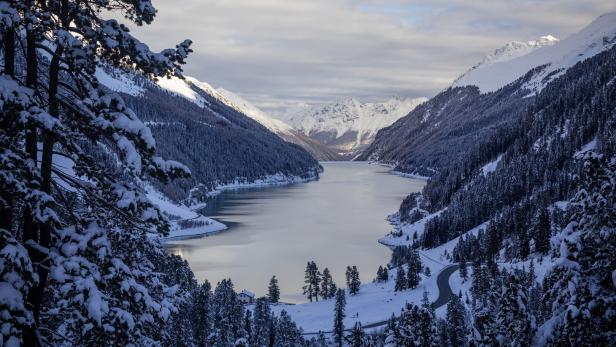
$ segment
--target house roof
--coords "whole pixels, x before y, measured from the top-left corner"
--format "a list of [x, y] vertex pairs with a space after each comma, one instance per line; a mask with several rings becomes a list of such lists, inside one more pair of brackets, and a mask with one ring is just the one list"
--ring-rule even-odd
[[251, 298], [254, 298], [255, 297], [255, 293], [252, 292], [245, 289], [240, 292], [240, 295], [242, 295], [242, 294], [247, 296]]

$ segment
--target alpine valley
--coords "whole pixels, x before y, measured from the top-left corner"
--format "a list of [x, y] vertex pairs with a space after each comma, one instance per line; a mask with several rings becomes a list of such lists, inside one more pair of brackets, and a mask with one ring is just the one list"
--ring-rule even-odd
[[[394, 97], [382, 102], [364, 102], [354, 98], [301, 107], [274, 118], [236, 93], [183, 74], [187, 61], [224, 54], [256, 66], [275, 45], [255, 24], [253, 36], [216, 41], [218, 50], [194, 57], [190, 39], [157, 53], [135, 37], [124, 23], [147, 29], [158, 13], [150, 0], [25, 0], [0, 3], [0, 346], [188, 346], [209, 347], [616, 346], [616, 11], [604, 14], [562, 40], [548, 34], [530, 41], [513, 41], [493, 51], [431, 98]], [[218, 16], [219, 5], [248, 7], [241, 22], [215, 22], [225, 32], [263, 17], [292, 49], [316, 39], [325, 43], [318, 62], [341, 43], [311, 36], [319, 23], [313, 14], [322, 2], [299, 2], [301, 12], [276, 12], [289, 4], [274, 1], [263, 4], [207, 3]], [[359, 39], [363, 45], [378, 37], [377, 25], [391, 16], [396, 18], [374, 54], [388, 55], [396, 37], [411, 33], [398, 20], [407, 7], [367, 5], [355, 7], [342, 7], [353, 12], [354, 25], [325, 26], [351, 40], [362, 25], [370, 25], [370, 36]], [[171, 11], [187, 17], [200, 6], [189, 2]], [[533, 17], [543, 27], [568, 19], [555, 15], [550, 20]], [[291, 69], [270, 64], [280, 82]], [[292, 33], [277, 29], [290, 22], [306, 30]], [[352, 51], [351, 58], [360, 60], [358, 75], [370, 60]], [[259, 43], [259, 56], [244, 54], [243, 48]], [[311, 58], [298, 53], [293, 56], [308, 68]], [[507, 20], [496, 18], [497, 26], [514, 29]], [[492, 12], [495, 17], [500, 7], [487, 5]], [[259, 17], [263, 6], [271, 16]], [[166, 29], [185, 28], [175, 22]], [[419, 48], [417, 54], [436, 54]], [[458, 12], [462, 1], [449, 9]]]

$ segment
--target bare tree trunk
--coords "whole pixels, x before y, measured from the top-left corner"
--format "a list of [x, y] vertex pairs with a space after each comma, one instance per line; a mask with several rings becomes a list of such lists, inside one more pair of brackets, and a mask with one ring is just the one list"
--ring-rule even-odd
[[[36, 33], [34, 32], [34, 28], [26, 26], [26, 45], [26, 86], [34, 90], [36, 90], [38, 86], [38, 58], [36, 48]], [[31, 240], [38, 241], [37, 232], [37, 226], [33, 219], [31, 208], [26, 207], [24, 211], [23, 230], [23, 241]], [[37, 128], [35, 124], [29, 124], [27, 129], [26, 138], [26, 151], [36, 167], [37, 163]], [[31, 6], [32, 1], [28, 1], [28, 5]]]
[[[2, 40], [4, 55], [4, 73], [12, 77], [15, 77], [15, 34], [14, 30], [10, 29], [2, 33]], [[10, 192], [1, 192], [4, 203], [0, 208], [0, 228], [11, 231], [13, 222], [13, 199]]]
[[[37, 264], [37, 271], [39, 279], [38, 285], [31, 290], [28, 296], [27, 301], [31, 310], [37, 326], [40, 326], [40, 313], [48, 277], [50, 262], [46, 255], [32, 249], [31, 256], [33, 259], [33, 263]], [[43, 137], [43, 144], [41, 164], [41, 174], [42, 182], [41, 189], [46, 193], [51, 194], [51, 175], [52, 171], [53, 149], [55, 140], [52, 133], [46, 132]], [[57, 99], [60, 57], [63, 51], [62, 47], [58, 47], [51, 61], [49, 69], [49, 104], [48, 111], [51, 116], [58, 117], [59, 113], [59, 104]], [[42, 224], [38, 229], [38, 245], [46, 249], [50, 248], [51, 240], [52, 226], [49, 224]], [[34, 346], [40, 345], [40, 341], [36, 335], [36, 330], [27, 333], [26, 341]]]

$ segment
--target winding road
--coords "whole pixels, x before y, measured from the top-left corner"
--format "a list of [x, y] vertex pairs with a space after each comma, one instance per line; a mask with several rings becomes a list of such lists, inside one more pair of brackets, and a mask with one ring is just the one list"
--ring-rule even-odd
[[[459, 269], [459, 264], [451, 264], [446, 266], [438, 273], [436, 281], [439, 292], [439, 294], [437, 298], [431, 305], [433, 309], [437, 309], [448, 303], [450, 299], [453, 294], [452, 290], [449, 284], [449, 279], [452, 274]], [[380, 321], [371, 323], [364, 325], [362, 325], [362, 329], [368, 329], [386, 325], [389, 320]], [[304, 333], [301, 335], [317, 335], [321, 332], [309, 332], [308, 333]], [[323, 331], [324, 334], [331, 334], [333, 331]], [[345, 329], [345, 331], [351, 331], [350, 327], [349, 329]]]

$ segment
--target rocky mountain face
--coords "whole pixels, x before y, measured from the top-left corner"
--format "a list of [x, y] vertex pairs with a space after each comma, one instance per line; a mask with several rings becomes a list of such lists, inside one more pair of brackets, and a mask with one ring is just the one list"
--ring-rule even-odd
[[236, 94], [223, 88], [219, 88], [215, 91], [224, 98], [228, 105], [235, 108], [249, 117], [255, 120], [286, 141], [300, 146], [310, 153], [312, 156], [318, 160], [334, 161], [343, 159], [336, 151], [296, 130], [286, 123], [278, 119], [272, 117], [248, 101]]
[[364, 103], [354, 99], [347, 99], [329, 104], [309, 106], [300, 109], [283, 118], [283, 120], [292, 126], [295, 130], [332, 149], [348, 159], [355, 157], [363, 149], [372, 142], [377, 132], [407, 114], [417, 106], [427, 100], [423, 98], [409, 99], [399, 98], [392, 98], [384, 102], [376, 103]]

